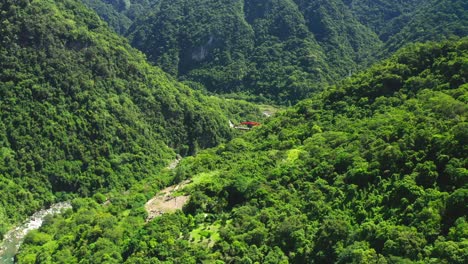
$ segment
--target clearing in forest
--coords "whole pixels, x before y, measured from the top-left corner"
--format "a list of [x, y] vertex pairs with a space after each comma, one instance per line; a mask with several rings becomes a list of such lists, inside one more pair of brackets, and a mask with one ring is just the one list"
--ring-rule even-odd
[[182, 209], [189, 199], [189, 195], [178, 195], [176, 192], [186, 186], [190, 182], [191, 181], [187, 180], [175, 185], [170, 186], [162, 190], [145, 204], [145, 208], [148, 213], [147, 222], [165, 213], [172, 213], [179, 209]]

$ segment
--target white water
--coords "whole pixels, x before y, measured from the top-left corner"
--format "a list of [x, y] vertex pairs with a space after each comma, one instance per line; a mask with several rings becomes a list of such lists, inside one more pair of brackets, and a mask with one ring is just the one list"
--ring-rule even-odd
[[50, 208], [41, 210], [35, 213], [26, 221], [21, 225], [13, 229], [6, 233], [3, 240], [0, 245], [0, 264], [10, 264], [14, 263], [14, 257], [16, 254], [27, 233], [32, 230], [37, 229], [43, 224], [44, 218], [48, 215], [53, 215], [61, 212], [66, 209], [73, 208], [69, 202], [63, 202], [52, 205]]

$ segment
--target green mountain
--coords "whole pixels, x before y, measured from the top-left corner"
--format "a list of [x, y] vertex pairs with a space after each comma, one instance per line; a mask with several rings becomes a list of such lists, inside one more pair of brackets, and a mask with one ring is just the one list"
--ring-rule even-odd
[[174, 1], [162, 0], [157, 3], [150, 14], [136, 21], [130, 29], [128, 35], [133, 46], [143, 51], [150, 60], [181, 79], [201, 83], [210, 91], [221, 93], [235, 93], [242, 92], [252, 94], [281, 103], [294, 102], [304, 97], [312, 91], [320, 90], [323, 85], [366, 64], [381, 44], [376, 35], [358, 22], [341, 1], [319, 1], [267, 0], [226, 1], [212, 0], [180, 0]]
[[468, 3], [463, 0], [445, 0], [441, 1], [428, 1], [414, 12], [411, 15], [411, 19], [403, 24], [401, 20], [396, 23], [396, 27], [402, 25], [401, 30], [390, 38], [386, 45], [389, 52], [394, 51], [411, 42], [419, 42], [431, 40], [441, 40], [451, 37], [462, 36], [468, 36]]
[[[360, 22], [368, 27], [377, 34], [382, 41], [386, 42], [392, 36], [399, 32], [404, 26], [409, 21], [413, 18], [415, 12], [422, 7], [426, 6], [430, 3], [436, 1], [418, 0], [405, 0], [401, 1], [381, 0], [372, 1], [358, 0], [342, 0], [357, 18]], [[426, 15], [431, 15], [434, 13], [426, 13]]]
[[133, 46], [144, 52], [151, 61], [182, 80], [200, 83], [210, 91], [218, 93], [244, 93], [256, 95], [259, 99], [270, 100], [283, 104], [305, 98], [309, 94], [320, 90], [326, 84], [332, 83], [374, 62], [379, 58], [386, 58], [404, 45], [417, 41], [440, 40], [453, 36], [468, 36], [467, 4], [464, 0], [424, 1], [418, 0], [392, 1], [334, 0], [330, 1], [274, 0], [221, 1], [217, 0], [179, 0], [175, 1], [161, 0], [156, 3], [150, 12], [135, 20], [127, 34]]
[[111, 32], [95, 13], [72, 0], [61, 0], [19, 1], [8, 0], [0, 2], [0, 31], [0, 235], [10, 220], [15, 221], [58, 199], [65, 199], [72, 193], [88, 196], [99, 190], [126, 189], [142, 179], [157, 176], [159, 170], [175, 157], [175, 152], [184, 155], [193, 154], [202, 148], [212, 147], [231, 137], [233, 133], [228, 124], [228, 119], [237, 120], [258, 110], [250, 104], [204, 96], [179, 83], [158, 68], [149, 65], [142, 54], [129, 46], [128, 41]]
[[361, 22], [376, 32], [381, 40], [386, 43], [386, 53], [393, 52], [405, 45], [409, 43], [443, 39], [453, 36], [464, 36], [468, 35], [468, 2], [461, 0], [447, 0], [439, 1], [433, 0], [427, 1], [417, 0], [395, 1], [381, 0], [372, 2], [360, 0], [349, 0], [344, 1]]
[[113, 28], [117, 33], [124, 34], [128, 29], [131, 25], [134, 20], [139, 17], [144, 15], [154, 4], [157, 0], [81, 0], [82, 3], [96, 11], [96, 12], [103, 20], [107, 22], [109, 26]]
[[[22, 263], [465, 263], [468, 253], [468, 148], [468, 39], [456, 37], [468, 35], [467, 1], [460, 0], [424, 1], [296, 0], [2, 0], [0, 10], [0, 238], [13, 225], [39, 209], [59, 201], [70, 201], [73, 208], [60, 215], [46, 217], [40, 230], [29, 232], [15, 260]], [[244, 101], [218, 98], [213, 93], [229, 98], [245, 98], [255, 102], [299, 103], [263, 120], [258, 106]], [[177, 207], [184, 204], [183, 210], [168, 214], [165, 208], [145, 208], [149, 199]], [[242, 120], [262, 121], [262, 125], [241, 131], [228, 127]], [[398, 50], [394, 55], [362, 72], [369, 64]], [[156, 192], [170, 185], [170, 194], [161, 195]], [[409, 43], [428, 40], [440, 41], [421, 44]], [[187, 156], [180, 163], [177, 154]]]
[[144, 198], [142, 193], [113, 194], [109, 205], [99, 205], [103, 198], [75, 199], [73, 210], [49, 220], [41, 229], [29, 235], [18, 257], [18, 263], [101, 263], [319, 263], [465, 263], [467, 254], [468, 173], [467, 168], [468, 118], [468, 38], [453, 41], [411, 45], [390, 58], [353, 77], [349, 78], [278, 114], [259, 127], [231, 141], [183, 160], [176, 169], [162, 173], [176, 182], [186, 179], [192, 181], [177, 194], [191, 196], [182, 213], [167, 214], [145, 223]]

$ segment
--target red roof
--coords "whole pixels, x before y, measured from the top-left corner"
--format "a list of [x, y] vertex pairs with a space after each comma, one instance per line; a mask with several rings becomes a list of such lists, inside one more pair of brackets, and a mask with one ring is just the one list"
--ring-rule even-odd
[[242, 122], [239, 124], [243, 125], [258, 126], [260, 125], [260, 123], [251, 121], [245, 121], [247, 122]]

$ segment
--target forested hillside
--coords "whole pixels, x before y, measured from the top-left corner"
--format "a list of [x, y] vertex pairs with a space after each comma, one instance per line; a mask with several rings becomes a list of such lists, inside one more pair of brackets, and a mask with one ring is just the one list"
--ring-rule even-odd
[[202, 84], [210, 91], [221, 93], [231, 93], [244, 92], [281, 103], [295, 102], [304, 97], [312, 91], [318, 91], [325, 83], [356, 70], [357, 66], [366, 64], [379, 47], [380, 43], [376, 35], [358, 22], [340, 0], [326, 1], [317, 1], [267, 0], [228, 1], [210, 0], [160, 0], [150, 14], [143, 17], [132, 25], [128, 34], [133, 46], [143, 51], [149, 59], [171, 74], [177, 75], [183, 80], [195, 81]]
[[99, 190], [125, 189], [141, 179], [156, 176], [158, 171], [175, 157], [176, 152], [182, 155], [194, 154], [200, 149], [217, 145], [232, 136], [227, 119], [238, 120], [242, 116], [258, 113], [256, 107], [244, 102], [207, 97], [179, 83], [158, 68], [149, 65], [141, 53], [130, 47], [127, 40], [111, 32], [95, 13], [73, 0], [21, 0], [4, 0], [0, 4], [0, 157], [0, 237], [11, 222], [16, 221], [57, 199], [65, 199], [73, 193], [88, 196]]
[[137, 17], [144, 16], [153, 6], [158, 0], [81, 0], [84, 4], [90, 8], [94, 9], [98, 15], [112, 27], [116, 32], [121, 34], [125, 34], [128, 29]]
[[468, 3], [462, 0], [427, 1], [413, 0], [396, 1], [332, 0], [305, 1], [301, 0], [247, 0], [243, 1], [201, 0], [159, 0], [151, 10], [135, 20], [127, 34], [133, 46], [143, 51], [151, 61], [182, 80], [200, 83], [208, 90], [218, 93], [245, 93], [257, 96], [257, 100], [268, 100], [283, 104], [296, 102], [309, 94], [320, 90], [323, 85], [332, 83], [364, 68], [378, 59], [385, 58], [403, 46], [416, 41], [440, 40], [455, 36], [468, 36]]
[[407, 44], [418, 41], [439, 40], [452, 36], [468, 36], [468, 2], [461, 0], [406, 0], [402, 1], [380, 0], [371, 2], [363, 0], [346, 0], [344, 1], [360, 21], [378, 34], [380, 39], [386, 43], [386, 52], [390, 53]]
[[[468, 256], [468, 34], [468, 1], [462, 0], [133, 0], [1, 0], [0, 5], [0, 236], [33, 212], [59, 201], [70, 201], [72, 208], [60, 215], [46, 217], [42, 228], [27, 235], [15, 262], [21, 263], [378, 263], [466, 263]], [[184, 210], [173, 213], [147, 209], [146, 202], [156, 199], [177, 203]], [[258, 108], [277, 109], [270, 105], [257, 105], [236, 99], [244, 98], [256, 103], [295, 104], [266, 119]], [[258, 121], [259, 127], [234, 129], [239, 121]], [[163, 189], [172, 189], [170, 196], [156, 193]], [[412, 43], [431, 39], [439, 42]]]
[[166, 214], [145, 224], [144, 194], [132, 191], [126, 194], [110, 194], [109, 204], [99, 205], [106, 197], [75, 199], [73, 210], [49, 220], [41, 230], [29, 235], [18, 257], [19, 263], [102, 263], [216, 263], [381, 263], [465, 263], [468, 251], [468, 225], [466, 221], [468, 200], [468, 148], [468, 85], [468, 38], [460, 40], [411, 45], [385, 61], [316, 95], [277, 115], [261, 126], [236, 139], [183, 160], [174, 171], [165, 171], [164, 176], [177, 182], [188, 178], [192, 182], [179, 193], [192, 195], [183, 212]]
[[407, 23], [411, 18], [411, 14], [415, 12], [420, 7], [434, 1], [430, 0], [404, 0], [400, 1], [384, 0], [369, 1], [363, 0], [342, 0], [351, 10], [361, 23], [367, 26], [372, 30], [377, 33], [380, 39], [387, 41], [389, 37], [399, 31], [402, 27], [402, 25], [396, 25], [395, 21], [399, 20]]

